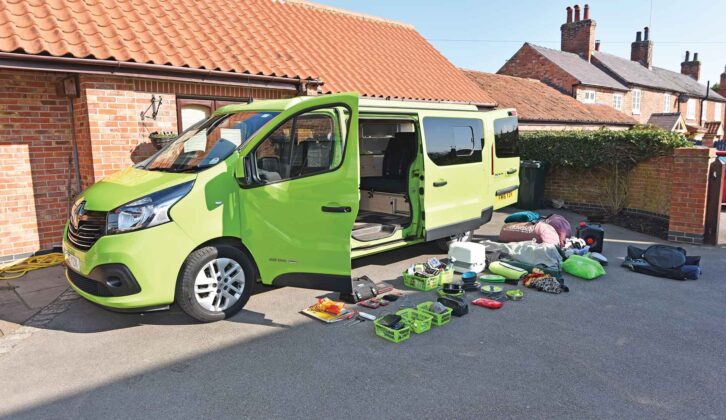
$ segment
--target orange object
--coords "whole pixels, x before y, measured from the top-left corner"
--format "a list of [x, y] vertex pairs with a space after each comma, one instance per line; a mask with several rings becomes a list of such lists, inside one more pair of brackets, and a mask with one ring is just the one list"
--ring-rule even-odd
[[342, 302], [338, 302], [331, 300], [327, 298], [319, 298], [317, 303], [314, 308], [314, 310], [320, 312], [324, 312], [336, 315], [341, 313], [343, 309], [345, 304]]

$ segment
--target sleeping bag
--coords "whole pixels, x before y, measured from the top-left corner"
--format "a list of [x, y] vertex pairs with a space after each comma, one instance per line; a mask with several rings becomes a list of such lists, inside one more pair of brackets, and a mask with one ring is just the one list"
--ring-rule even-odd
[[536, 212], [532, 211], [523, 211], [521, 212], [517, 212], [510, 215], [504, 220], [505, 223], [520, 222], [534, 222], [540, 219], [540, 214]]
[[559, 236], [554, 228], [546, 223], [540, 222], [537, 223], [525, 222], [506, 223], [500, 230], [499, 240], [502, 242], [515, 242], [530, 241], [534, 239], [539, 243], [547, 243], [559, 246], [560, 242]]
[[559, 236], [559, 243], [560, 247], [564, 247], [567, 239], [572, 236], [572, 230], [571, 225], [567, 219], [560, 215], [556, 214], [551, 214], [543, 219], [543, 222], [548, 224], [553, 227]]
[[700, 263], [700, 256], [687, 256], [685, 249], [678, 247], [663, 245], [654, 245], [644, 249], [639, 248], [632, 246], [628, 246], [626, 258], [622, 265], [636, 272], [662, 277], [679, 280], [697, 280], [701, 274]]

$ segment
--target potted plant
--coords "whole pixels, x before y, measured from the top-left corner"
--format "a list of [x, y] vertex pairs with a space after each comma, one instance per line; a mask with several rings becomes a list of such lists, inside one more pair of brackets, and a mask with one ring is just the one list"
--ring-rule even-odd
[[150, 134], [149, 138], [157, 150], [159, 150], [171, 143], [175, 139], [177, 138], [177, 134], [172, 132], [159, 132], [155, 131]]

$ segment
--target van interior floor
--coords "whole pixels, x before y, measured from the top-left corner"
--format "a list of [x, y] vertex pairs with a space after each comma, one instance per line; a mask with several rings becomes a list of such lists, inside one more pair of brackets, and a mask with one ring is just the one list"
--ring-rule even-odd
[[352, 237], [358, 241], [367, 242], [382, 239], [391, 236], [409, 222], [411, 216], [405, 215], [399, 215], [367, 211], [364, 210], [359, 212], [354, 225], [352, 233]]

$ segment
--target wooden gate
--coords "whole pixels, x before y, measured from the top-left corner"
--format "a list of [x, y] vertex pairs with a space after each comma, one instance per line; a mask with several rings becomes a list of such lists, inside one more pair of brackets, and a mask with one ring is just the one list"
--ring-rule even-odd
[[719, 245], [719, 240], [720, 218], [723, 199], [724, 170], [726, 166], [718, 157], [711, 164], [709, 170], [709, 175], [705, 230], [704, 235], [704, 244]]

